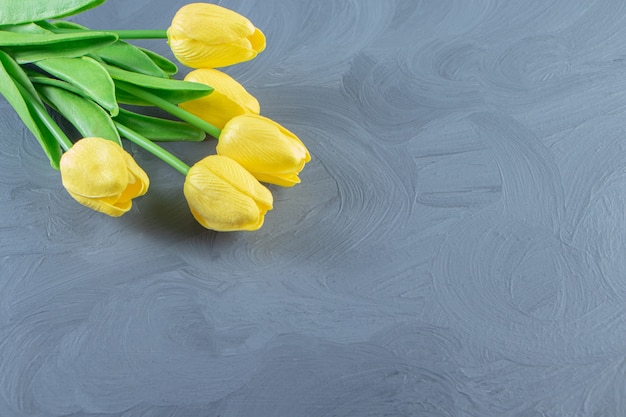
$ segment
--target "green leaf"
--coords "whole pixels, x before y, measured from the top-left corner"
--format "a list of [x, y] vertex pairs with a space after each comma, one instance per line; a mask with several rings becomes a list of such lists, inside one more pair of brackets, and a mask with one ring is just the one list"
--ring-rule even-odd
[[19, 83], [28, 91], [30, 95], [42, 105], [44, 104], [39, 97], [28, 75], [23, 68], [12, 59], [6, 55], [0, 57], [2, 64], [13, 79], [14, 81]]
[[[123, 70], [109, 65], [104, 65], [115, 82], [116, 85], [124, 86], [124, 84], [131, 84], [172, 103], [178, 103], [206, 96], [212, 92], [213, 88], [203, 84], [166, 78], [155, 77]], [[122, 103], [140, 105], [151, 105], [151, 104], [125, 93], [118, 88], [116, 93], [118, 101]]]
[[44, 59], [63, 57], [80, 57], [117, 41], [118, 37], [114, 33], [102, 32], [83, 32], [58, 34], [34, 33], [18, 33], [7, 31], [0, 31], [0, 47], [11, 56], [19, 63], [26, 63], [35, 62]]
[[117, 130], [109, 114], [98, 105], [90, 100], [59, 87], [50, 85], [38, 84], [36, 88], [45, 99], [56, 111], [64, 116], [80, 133], [84, 137], [99, 137], [113, 141], [121, 145], [121, 141]]
[[55, 78], [51, 78], [40, 73], [36, 71], [26, 70], [26, 72], [30, 80], [34, 84], [42, 84], [54, 86], [64, 89], [71, 92], [82, 96], [86, 98], [85, 93], [73, 85]]
[[108, 64], [127, 70], [147, 75], [164, 78], [169, 78], [167, 73], [164, 71], [150, 58], [140, 49], [124, 41], [118, 40], [117, 42], [101, 49], [96, 52], [96, 55]]
[[50, 34], [51, 32], [38, 24], [31, 22], [25, 24], [13, 25], [0, 26], [0, 31], [5, 31], [18, 33], [37, 34]]
[[87, 57], [79, 58], [54, 58], [39, 61], [35, 63], [38, 67], [60, 79], [71, 83], [84, 93], [84, 95], [99, 104], [113, 115], [117, 115], [118, 109], [114, 84], [106, 69], [94, 59]]
[[40, 22], [36, 22], [40, 25], [47, 28], [53, 32], [57, 33], [54, 29], [65, 29], [78, 30], [89, 31], [90, 29], [77, 23], [65, 20], [57, 20], [59, 21], [48, 22], [44, 21]]
[[[144, 74], [166, 78], [171, 74], [171, 64], [175, 69], [174, 73], [178, 70], [174, 63], [162, 63], [168, 59], [161, 57], [157, 63], [144, 49], [120, 40], [114, 43], [98, 50], [95, 54], [101, 60], [109, 64], [128, 70]], [[57, 33], [76, 31], [90, 31], [87, 27], [68, 21], [56, 21], [51, 24], [47, 22], [39, 22]], [[167, 71], [161, 68], [160, 64], [166, 65]]]
[[178, 72], [178, 68], [176, 64], [165, 57], [150, 50], [145, 48], [137, 47], [144, 53], [158, 66], [167, 74], [171, 76]]
[[66, 16], [76, 14], [104, 3], [105, 0], [0, 0], [0, 25], [15, 24], [30, 22]]
[[32, 99], [37, 95], [30, 97], [25, 97], [23, 92], [29, 95], [35, 90], [32, 85], [24, 87], [21, 83], [28, 79], [19, 66], [4, 52], [0, 50], [0, 92], [11, 105], [19, 116], [25, 125], [33, 134], [37, 139], [48, 157], [52, 166], [58, 170], [61, 152], [58, 142], [38, 116], [33, 106], [41, 103]]
[[122, 124], [145, 137], [153, 141], [189, 141], [198, 142], [203, 141], [206, 137], [206, 133], [199, 129], [188, 124], [188, 123], [159, 118], [136, 113], [122, 109], [121, 108], [118, 116], [114, 117], [114, 121]]

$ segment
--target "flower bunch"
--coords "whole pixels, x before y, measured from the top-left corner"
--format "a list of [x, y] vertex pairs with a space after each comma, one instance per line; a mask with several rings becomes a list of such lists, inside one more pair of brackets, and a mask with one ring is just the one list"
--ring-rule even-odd
[[[263, 183], [290, 187], [300, 182], [299, 174], [310, 158], [308, 150], [293, 132], [261, 114], [259, 102], [238, 82], [219, 68], [251, 60], [266, 48], [265, 34], [242, 15], [214, 4], [196, 3], [186, 5], [175, 14], [168, 30], [136, 30], [94, 31], [72, 22], [58, 19], [101, 5], [105, 0], [48, 0], [33, 7], [28, 6], [35, 0], [16, 2], [0, 1], [0, 91], [41, 145], [53, 168], [60, 170], [62, 184], [76, 201], [94, 210], [116, 217], [130, 210], [134, 199], [147, 193], [150, 182], [147, 175], [123, 147], [125, 138], [167, 163], [185, 176], [184, 193], [192, 215], [203, 227], [218, 231], [255, 230], [262, 226], [265, 215], [273, 206], [272, 193]], [[216, 155], [203, 156], [191, 167], [159, 145], [160, 141], [204, 141], [208, 134], [217, 140]], [[183, 79], [175, 79], [178, 65], [153, 51], [138, 47], [126, 41], [145, 38], [166, 38], [177, 61], [193, 70]], [[160, 118], [128, 110], [128, 105], [159, 107], [180, 120]], [[72, 141], [50, 115], [51, 110], [63, 116], [83, 138]]]

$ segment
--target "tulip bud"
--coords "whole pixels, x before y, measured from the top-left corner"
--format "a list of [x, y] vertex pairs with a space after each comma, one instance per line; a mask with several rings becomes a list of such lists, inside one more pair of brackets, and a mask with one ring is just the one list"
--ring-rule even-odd
[[189, 81], [209, 85], [215, 89], [212, 93], [203, 97], [178, 104], [181, 108], [210, 123], [221, 129], [231, 119], [236, 116], [244, 114], [259, 114], [260, 110], [259, 104], [255, 97], [248, 93], [242, 85], [228, 75], [220, 71], [213, 69], [204, 68], [192, 71], [185, 77], [185, 81]]
[[273, 208], [273, 197], [269, 190], [258, 182], [255, 178], [236, 162], [226, 157], [217, 155], [211, 155], [201, 160], [191, 167], [186, 177], [184, 187], [184, 194], [194, 218], [205, 228], [218, 231], [255, 230], [262, 226], [266, 212]]
[[258, 115], [249, 114], [235, 117], [225, 125], [218, 140], [217, 153], [235, 160], [260, 181], [286, 187], [290, 187], [300, 182], [298, 175], [305, 165], [311, 158], [307, 149], [297, 136], [282, 126], [268, 118]]
[[63, 185], [71, 196], [80, 203], [92, 209], [117, 218], [130, 210], [133, 198], [143, 195], [147, 192], [149, 185], [149, 179], [145, 172], [139, 167], [130, 154], [123, 150], [117, 143], [100, 138], [90, 137], [79, 140], [66, 152], [62, 155], [60, 163], [60, 171]]
[[168, 41], [173, 53], [182, 64], [194, 68], [211, 68], [222, 67], [250, 60], [265, 49], [266, 42], [264, 34], [251, 23], [248, 19], [233, 11], [214, 4], [202, 3], [193, 3], [182, 7], [175, 15], [167, 32], [168, 36]]

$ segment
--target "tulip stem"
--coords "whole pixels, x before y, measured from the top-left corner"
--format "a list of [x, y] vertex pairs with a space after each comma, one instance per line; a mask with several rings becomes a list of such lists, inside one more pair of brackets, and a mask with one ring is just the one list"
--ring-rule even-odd
[[190, 168], [190, 167], [177, 157], [158, 145], [134, 131], [119, 123], [120, 122], [115, 122], [116, 127], [122, 136], [156, 156], [171, 166], [182, 174], [186, 176]]
[[117, 34], [120, 39], [167, 39], [167, 30], [102, 30], [102, 32], [113, 33]]
[[222, 130], [189, 112], [170, 102], [142, 89], [133, 85], [124, 83], [116, 83], [116, 86], [122, 90], [146, 101], [178, 118], [202, 130], [215, 138], [219, 138]]
[[[91, 32], [113, 33], [117, 35], [119, 39], [168, 39], [167, 30], [96, 30], [98, 31], [91, 30]], [[41, 21], [36, 23], [45, 29], [58, 34], [67, 33], [75, 33], [75, 32], [89, 29], [69, 28], [57, 27], [46, 21]]]

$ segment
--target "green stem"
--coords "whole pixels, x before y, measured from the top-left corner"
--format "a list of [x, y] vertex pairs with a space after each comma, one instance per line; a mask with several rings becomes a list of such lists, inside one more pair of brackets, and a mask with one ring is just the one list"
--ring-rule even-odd
[[120, 39], [167, 39], [167, 30], [100, 30], [103, 32], [114, 33], [118, 35]]
[[24, 98], [26, 98], [27, 103], [36, 113], [39, 119], [54, 137], [65, 152], [67, 151], [72, 147], [72, 143], [62, 130], [36, 98], [32, 96], [32, 94], [17, 81], [15, 84]]
[[202, 130], [215, 138], [220, 138], [221, 130], [215, 126], [181, 108], [176, 105], [153, 94], [133, 85], [124, 83], [116, 83], [116, 86], [122, 90], [144, 100], [186, 122]]
[[171, 166], [182, 174], [186, 176], [190, 168], [190, 167], [181, 160], [160, 146], [118, 122], [114, 122], [121, 135], [159, 158]]
[[[87, 30], [94, 32], [100, 32], [113, 33], [117, 34], [120, 39], [167, 39], [167, 30], [94, 30], [86, 29]], [[36, 23], [43, 28], [56, 33], [74, 33], [85, 29], [73, 28], [59, 28], [46, 21], [40, 21]]]

